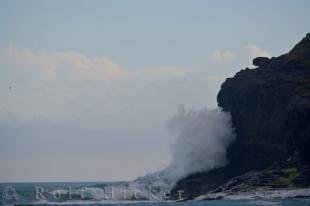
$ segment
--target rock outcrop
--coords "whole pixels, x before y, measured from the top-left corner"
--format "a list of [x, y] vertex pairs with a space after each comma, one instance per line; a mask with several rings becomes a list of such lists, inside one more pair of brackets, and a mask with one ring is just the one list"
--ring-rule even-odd
[[[218, 105], [231, 113], [233, 124], [237, 136], [236, 140], [228, 149], [228, 158], [230, 162], [229, 166], [212, 171], [198, 174], [194, 174], [178, 182], [174, 190], [183, 189], [188, 198], [192, 198], [199, 195], [215, 189], [233, 177], [241, 175], [254, 170], [258, 171], [263, 170], [275, 164], [291, 168], [296, 168], [297, 172], [310, 165], [310, 33], [288, 53], [277, 57], [270, 58], [261, 57], [254, 59], [253, 64], [259, 67], [252, 69], [245, 69], [238, 72], [233, 78], [229, 78], [222, 84], [221, 89], [217, 97]], [[292, 179], [295, 187], [309, 185], [309, 182], [305, 183], [304, 179], [309, 179], [309, 173], [299, 173], [299, 180]], [[265, 184], [258, 178], [254, 179], [257, 184]], [[242, 184], [246, 186], [247, 175]], [[273, 185], [272, 177], [268, 183]]]
[[258, 66], [265, 66], [270, 63], [271, 59], [270, 61], [270, 58], [266, 57], [255, 57], [257, 58], [253, 59], [253, 65]]

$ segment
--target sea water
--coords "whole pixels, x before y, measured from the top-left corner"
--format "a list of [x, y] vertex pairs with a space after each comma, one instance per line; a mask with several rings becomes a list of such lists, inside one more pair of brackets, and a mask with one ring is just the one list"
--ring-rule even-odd
[[[89, 182], [85, 183], [74, 182], [70, 183], [4, 183], [0, 184], [1, 194], [0, 201], [0, 205], [59, 205], [89, 205], [93, 206], [100, 205], [112, 206], [113, 205], [148, 206], [201, 206], [205, 205], [216, 206], [223, 206], [230, 205], [234, 206], [241, 205], [245, 206], [262, 205], [272, 205], [303, 206], [310, 205], [310, 198], [305, 197], [301, 198], [295, 197], [285, 197], [285, 196], [273, 198], [268, 197], [264, 198], [260, 197], [255, 197], [247, 198], [241, 197], [236, 199], [224, 200], [213, 200], [191, 201], [170, 201], [163, 198], [139, 200], [139, 201], [127, 199], [112, 199], [111, 193], [111, 189], [107, 190], [103, 189], [107, 187], [112, 188], [112, 186], [128, 186], [128, 183], [124, 182]], [[81, 191], [83, 194], [81, 197]]]

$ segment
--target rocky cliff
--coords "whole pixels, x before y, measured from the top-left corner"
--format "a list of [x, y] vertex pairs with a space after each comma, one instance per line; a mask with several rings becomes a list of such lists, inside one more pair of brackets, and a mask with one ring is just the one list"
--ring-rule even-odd
[[222, 85], [218, 97], [218, 105], [226, 110], [231, 112], [233, 123], [236, 130], [237, 138], [236, 142], [229, 148], [228, 157], [233, 165], [247, 169], [260, 169], [268, 166], [274, 162], [283, 161], [294, 156], [300, 160], [303, 164], [309, 164], [310, 158], [310, 33], [305, 38], [292, 49], [289, 53], [276, 58], [272, 58], [268, 61], [259, 62], [256, 57], [252, 62], [259, 66], [254, 69], [246, 69], [239, 72], [232, 78], [228, 78]]
[[[295, 171], [295, 173], [284, 187], [293, 186], [304, 186], [308, 185], [309, 174], [308, 165], [310, 165], [310, 33], [288, 53], [278, 57], [268, 58], [260, 57], [253, 60], [253, 64], [258, 67], [251, 69], [247, 68], [238, 72], [233, 78], [228, 78], [222, 85], [217, 97], [218, 105], [231, 113], [233, 124], [237, 136], [236, 140], [229, 148], [227, 154], [230, 164], [223, 168], [204, 173], [194, 174], [178, 182], [177, 186], [173, 190], [183, 189], [188, 198], [192, 198], [199, 195], [215, 189], [230, 179], [240, 175], [242, 180], [242, 175], [249, 176], [247, 172], [255, 170], [258, 171], [263, 170], [262, 174], [268, 174], [268, 168], [274, 171], [277, 164], [276, 170], [282, 171]], [[273, 184], [271, 180], [288, 177], [281, 171], [278, 176], [268, 179], [267, 184]], [[246, 186], [246, 179], [240, 182]]]

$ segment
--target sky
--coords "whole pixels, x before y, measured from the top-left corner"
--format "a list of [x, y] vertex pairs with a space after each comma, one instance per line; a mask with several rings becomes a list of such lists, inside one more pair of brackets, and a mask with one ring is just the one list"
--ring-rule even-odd
[[171, 160], [170, 148], [173, 138], [167, 129], [167, 122], [176, 112], [178, 105], [184, 105], [187, 109], [213, 108], [217, 107], [216, 96], [223, 81], [245, 67], [253, 68], [251, 61], [256, 56], [278, 56], [287, 52], [310, 31], [310, 2], [305, 0], [293, 1], [280, 0], [262, 1], [199, 1], [165, 0], [151, 1], [128, 0], [120, 1], [69, 1], [38, 1], [0, 0], [0, 182], [61, 181], [98, 181], [131, 180], [144, 174], [164, 168]]

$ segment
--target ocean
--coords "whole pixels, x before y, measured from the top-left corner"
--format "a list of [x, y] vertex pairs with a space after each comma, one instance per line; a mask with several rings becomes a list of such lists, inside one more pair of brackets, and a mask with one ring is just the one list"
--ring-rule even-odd
[[[69, 183], [4, 183], [0, 184], [1, 192], [0, 205], [47, 205], [51, 206], [56, 205], [79, 205], [83, 206], [89, 205], [93, 206], [102, 205], [108, 206], [117, 205], [144, 206], [201, 206], [205, 205], [216, 206], [223, 206], [230, 205], [235, 206], [240, 205], [244, 206], [263, 205], [305, 206], [310, 204], [310, 198], [304, 197], [279, 196], [272, 198], [268, 197], [264, 198], [260, 197], [245, 197], [239, 196], [238, 198], [221, 200], [181, 201], [169, 201], [162, 197], [158, 197], [155, 191], [149, 199], [142, 195], [143, 192], [149, 193], [150, 191], [141, 191], [140, 189], [139, 200], [134, 200], [133, 196], [138, 194], [132, 193], [133, 189], [131, 186], [129, 191], [129, 182], [88, 182], [86, 183], [73, 182]], [[126, 198], [120, 194], [124, 195], [126, 192]], [[124, 188], [121, 192], [120, 188]]]

